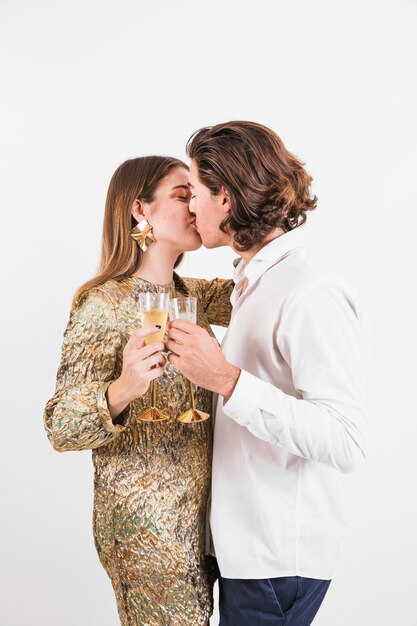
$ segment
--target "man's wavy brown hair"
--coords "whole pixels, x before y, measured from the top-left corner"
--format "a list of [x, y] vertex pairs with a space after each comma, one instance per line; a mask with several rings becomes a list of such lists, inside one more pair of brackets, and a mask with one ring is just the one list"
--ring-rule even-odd
[[223, 232], [233, 232], [236, 248], [241, 251], [245, 251], [262, 242], [275, 228], [281, 228], [286, 232], [303, 224], [306, 220], [306, 212], [316, 209], [317, 197], [311, 194], [310, 186], [313, 179], [305, 170], [301, 161], [287, 150], [278, 135], [263, 125], [246, 121], [233, 121], [203, 128], [191, 136], [186, 146], [187, 154], [196, 164], [200, 181], [215, 195], [219, 194], [223, 186], [227, 190], [231, 201], [231, 213], [219, 226]]

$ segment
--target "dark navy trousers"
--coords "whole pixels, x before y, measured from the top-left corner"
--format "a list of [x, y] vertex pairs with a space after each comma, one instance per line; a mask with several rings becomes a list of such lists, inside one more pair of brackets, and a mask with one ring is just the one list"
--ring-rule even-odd
[[251, 580], [219, 578], [219, 603], [220, 619], [219, 626], [309, 626], [313, 620], [323, 600], [331, 581], [294, 576], [268, 579]]

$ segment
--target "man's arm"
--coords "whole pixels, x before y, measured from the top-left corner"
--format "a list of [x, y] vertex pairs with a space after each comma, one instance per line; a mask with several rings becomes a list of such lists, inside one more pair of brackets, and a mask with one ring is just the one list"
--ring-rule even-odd
[[239, 378], [241, 370], [230, 363], [226, 360], [216, 339], [208, 334], [206, 330], [185, 320], [177, 319], [169, 324], [166, 346], [171, 352], [167, 359], [192, 382], [199, 386], [219, 394], [227, 398], [231, 396]]
[[167, 347], [175, 353], [170, 355], [169, 360], [194, 383], [223, 395], [225, 399], [223, 409], [226, 414], [259, 438], [279, 446], [298, 456], [325, 464], [343, 472], [351, 472], [363, 458], [366, 444], [366, 423], [364, 407], [365, 363], [360, 324], [355, 308], [339, 288], [322, 286], [314, 289], [293, 304], [282, 318], [275, 338], [276, 346], [291, 369], [293, 383], [299, 397], [284, 393], [278, 386], [279, 381], [274, 385], [228, 363], [216, 342], [202, 329], [181, 320], [172, 323]]
[[367, 431], [365, 412], [365, 359], [361, 324], [354, 306], [340, 288], [320, 285], [298, 300], [285, 313], [277, 330], [276, 344], [280, 352], [291, 369], [293, 384], [300, 397], [295, 397], [243, 370], [233, 393], [223, 407], [224, 412], [259, 438], [277, 445], [298, 456], [325, 464], [343, 472], [351, 472], [364, 457]]

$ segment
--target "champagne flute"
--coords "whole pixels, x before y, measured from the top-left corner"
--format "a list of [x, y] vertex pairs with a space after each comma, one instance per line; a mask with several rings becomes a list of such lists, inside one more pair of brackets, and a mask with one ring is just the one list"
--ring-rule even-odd
[[[179, 319], [184, 319], [196, 325], [196, 298], [192, 297], [185, 297], [183, 298], [171, 298], [170, 303], [170, 320]], [[193, 389], [193, 385], [188, 379], [189, 397], [191, 408], [178, 417], [177, 420], [182, 423], [195, 423], [207, 420], [210, 416], [209, 414], [196, 409]]]
[[[144, 292], [139, 294], [139, 298], [142, 321], [142, 327], [153, 326], [157, 326], [158, 330], [144, 338], [146, 345], [156, 342], [163, 341], [167, 323], [170, 297], [168, 293], [160, 293]], [[151, 406], [145, 411], [139, 415], [139, 420], [155, 422], [168, 420], [170, 416], [164, 412], [156, 408], [156, 381], [152, 380], [150, 384]]]

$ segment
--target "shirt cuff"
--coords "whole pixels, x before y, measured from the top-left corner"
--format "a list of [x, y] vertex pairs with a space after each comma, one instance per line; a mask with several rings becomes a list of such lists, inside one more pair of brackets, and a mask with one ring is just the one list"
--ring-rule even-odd
[[118, 433], [123, 431], [126, 426], [126, 422], [129, 412], [129, 404], [124, 410], [118, 418], [118, 421], [122, 420], [122, 423], [115, 424], [112, 419], [108, 407], [106, 395], [107, 390], [112, 381], [111, 381], [98, 388], [97, 393], [97, 405], [98, 415], [104, 428], [111, 433]]
[[228, 401], [223, 404], [223, 410], [225, 414], [241, 425], [247, 427], [252, 421], [253, 414], [259, 410], [262, 398], [265, 393], [265, 388], [266, 382], [244, 370], [241, 370], [240, 376], [233, 392]]

